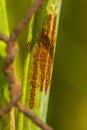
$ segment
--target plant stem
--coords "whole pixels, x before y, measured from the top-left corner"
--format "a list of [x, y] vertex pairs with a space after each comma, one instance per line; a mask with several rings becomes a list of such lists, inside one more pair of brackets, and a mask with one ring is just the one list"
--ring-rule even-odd
[[[58, 26], [60, 10], [61, 0], [45, 0], [44, 5], [40, 8], [36, 14], [34, 20], [33, 17], [29, 23], [29, 28], [27, 45], [25, 45], [27, 49], [25, 51], [25, 56], [24, 71], [24, 75], [22, 89], [23, 94], [22, 98], [22, 102], [27, 106], [40, 118], [44, 121], [46, 121], [46, 119], [48, 104], [50, 89], [51, 79], [53, 64], [54, 52], [55, 54], [56, 41]], [[19, 113], [18, 128], [18, 130], [38, 130], [41, 129], [37, 126], [31, 121], [21, 113]], [[44, 39], [46, 39], [47, 38], [46, 42]], [[45, 34], [46, 31], [46, 36]], [[43, 61], [44, 59], [44, 63]]]

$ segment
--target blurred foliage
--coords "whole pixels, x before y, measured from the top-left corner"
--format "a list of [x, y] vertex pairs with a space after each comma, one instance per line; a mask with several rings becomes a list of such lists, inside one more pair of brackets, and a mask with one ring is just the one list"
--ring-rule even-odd
[[[51, 92], [49, 105], [48, 116], [48, 123], [52, 125], [53, 126], [55, 130], [87, 130], [87, 35], [87, 0], [63, 0], [61, 13], [58, 37], [54, 67], [54, 71], [53, 75]], [[7, 4], [8, 16], [10, 31], [17, 25], [21, 18], [22, 18], [29, 7], [29, 4], [28, 0], [17, 0], [13, 1], [11, 0], [7, 0]], [[21, 41], [20, 47], [23, 48], [22, 45], [23, 41], [19, 40]], [[23, 61], [21, 61], [21, 57], [19, 61], [21, 65], [22, 63], [23, 65]], [[23, 50], [22, 49], [20, 53], [20, 50], [19, 53], [23, 54]], [[23, 36], [25, 35], [21, 35], [20, 40]]]
[[55, 130], [87, 130], [87, 35], [87, 1], [85, 0], [63, 0], [61, 13], [60, 20], [59, 31], [57, 44], [56, 55], [55, 60], [53, 77], [52, 84], [51, 94], [49, 106], [48, 116], [48, 120]]

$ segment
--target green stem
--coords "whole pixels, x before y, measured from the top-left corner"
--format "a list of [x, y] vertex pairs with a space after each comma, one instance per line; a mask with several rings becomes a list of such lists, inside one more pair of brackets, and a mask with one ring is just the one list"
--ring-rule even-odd
[[[47, 110], [48, 106], [49, 97], [51, 80], [52, 70], [53, 66], [53, 62], [56, 44], [56, 41], [58, 26], [59, 19], [61, 0], [45, 0], [44, 4], [39, 10], [35, 16], [34, 20], [33, 17], [29, 23], [28, 41], [28, 45], [24, 45], [27, 46], [27, 47], [31, 45], [31, 50], [30, 48], [25, 50], [25, 56], [24, 71], [22, 89], [22, 102], [27, 106], [40, 118], [44, 121], [46, 121]], [[37, 126], [21, 113], [19, 113], [18, 121], [17, 130], [38, 130], [41, 129]], [[47, 46], [46, 44], [50, 44], [48, 45], [48, 49], [46, 48]], [[42, 33], [42, 28], [45, 31], [43, 32]], [[53, 48], [49, 45], [51, 44], [53, 47]], [[48, 39], [45, 41], [46, 37]], [[51, 21], [48, 20], [50, 19]], [[48, 31], [47, 29], [48, 26]], [[46, 36], [45, 34], [46, 31]], [[42, 57], [45, 56], [47, 57]], [[52, 32], [52, 36], [51, 34]], [[44, 63], [43, 61], [44, 59]]]
[[[26, 41], [26, 45], [25, 43], [26, 49], [26, 50], [23, 51], [25, 51], [25, 59], [24, 62], [25, 60], [24, 67], [24, 71], [23, 76], [24, 74], [23, 78], [22, 87], [22, 99], [21, 100], [24, 105], [26, 100], [27, 85], [27, 79], [28, 71], [30, 56], [30, 52], [27, 52], [26, 51], [27, 50], [28, 51], [28, 46], [30, 47], [30, 44], [32, 39], [32, 29], [33, 27], [34, 15], [29, 22], [28, 27], [29, 25], [28, 31], [28, 35], [29, 33], [28, 38]], [[19, 111], [18, 115], [17, 130], [23, 130], [26, 126], [24, 128], [24, 114], [20, 112]], [[32, 4], [33, 4], [34, 0], [33, 0], [29, 3]], [[30, 49], [29, 47], [29, 51]]]

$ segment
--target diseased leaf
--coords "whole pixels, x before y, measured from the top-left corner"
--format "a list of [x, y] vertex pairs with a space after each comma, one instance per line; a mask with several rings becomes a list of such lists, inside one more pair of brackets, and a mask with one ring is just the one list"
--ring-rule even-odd
[[[23, 94], [22, 97], [22, 102], [27, 106], [40, 118], [44, 121], [46, 122], [47, 111], [48, 105], [49, 96], [51, 80], [51, 76], [53, 64], [54, 54], [55, 51], [57, 34], [59, 17], [60, 11], [61, 0], [45, 0], [44, 4], [38, 11], [29, 23], [29, 28], [28, 35], [27, 46], [25, 43], [25, 45], [27, 49], [25, 51], [25, 56], [24, 71], [22, 89]], [[30, 130], [37, 130], [41, 129], [37, 126], [31, 121], [21, 113], [19, 113], [18, 128], [17, 130], [25, 130], [23, 129]], [[22, 121], [22, 125], [21, 123]]]

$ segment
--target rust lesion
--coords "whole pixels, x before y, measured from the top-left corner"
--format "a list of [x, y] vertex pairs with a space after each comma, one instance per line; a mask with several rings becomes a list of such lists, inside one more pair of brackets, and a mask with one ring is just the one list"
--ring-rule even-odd
[[[31, 79], [31, 89], [30, 104], [30, 108], [33, 109], [35, 102], [34, 104], [35, 100], [35, 96], [38, 77], [37, 77], [39, 69], [41, 73], [40, 78], [41, 76], [40, 81], [40, 91], [43, 91], [45, 85], [45, 92], [47, 92], [49, 85], [51, 81], [50, 82], [51, 78], [51, 72], [53, 61], [54, 48], [56, 40], [56, 36], [55, 38], [56, 32], [56, 27], [57, 21], [56, 23], [57, 19], [56, 20], [57, 16], [56, 14], [52, 15], [54, 14], [50, 14], [49, 13], [48, 18], [46, 25], [42, 28], [40, 39], [38, 45], [37, 43], [36, 51], [34, 55], [34, 60], [33, 65], [34, 65], [33, 69], [33, 73]], [[41, 67], [40, 68], [40, 69], [37, 68]]]
[[54, 15], [52, 30], [51, 37], [51, 43], [54, 44], [55, 44], [56, 40], [56, 35], [55, 37], [56, 33], [57, 21], [57, 14]]
[[40, 90], [43, 91], [44, 83], [46, 75], [46, 71], [47, 65], [48, 55], [49, 51], [50, 43], [49, 39], [45, 33], [45, 31], [43, 28], [41, 35], [41, 47], [40, 60], [40, 67], [41, 73], [41, 77]]
[[40, 57], [40, 45], [39, 43], [36, 47], [36, 50], [34, 55], [34, 59], [33, 66], [34, 64], [33, 71], [33, 72], [30, 83], [31, 83], [31, 89], [30, 102], [30, 108], [32, 109], [34, 105], [35, 93], [36, 88], [37, 84], [37, 81], [38, 69]]
[[46, 33], [49, 39], [51, 40], [51, 35], [52, 25], [53, 15], [51, 13], [48, 15], [48, 19], [46, 27]]
[[[19, 24], [13, 31], [10, 35], [10, 37], [8, 37], [0, 33], [0, 39], [6, 42], [7, 46], [6, 47], [6, 56], [4, 62], [3, 70], [5, 75], [7, 76], [9, 87], [11, 99], [10, 103], [8, 103], [5, 107], [0, 110], [0, 117], [2, 116], [9, 111], [10, 111], [13, 106], [15, 106], [23, 113], [28, 117], [30, 117], [34, 123], [35, 122], [41, 129], [46, 130], [51, 130], [53, 129], [36, 116], [35, 117], [34, 113], [29, 110], [31, 109], [29, 109], [24, 105], [20, 102], [21, 94], [21, 86], [19, 81], [17, 80], [14, 69], [14, 59], [16, 55], [18, 48], [16, 41], [16, 40], [19, 35], [23, 30], [24, 28], [28, 23], [30, 19], [33, 15], [34, 14], [36, 13], [41, 6], [42, 5], [43, 5], [44, 0], [36, 0], [29, 10], [28, 11], [25, 16]], [[33, 90], [32, 88], [31, 95], [35, 95], [35, 88], [36, 80], [32, 80], [38, 78], [36, 77], [37, 73], [37, 69], [35, 69], [39, 67], [37, 66], [38, 58], [38, 54], [39, 50], [37, 47], [36, 51], [37, 50], [35, 55], [33, 56], [35, 56], [34, 67], [34, 71], [31, 83], [34, 88]]]
[[54, 14], [49, 14], [48, 16], [48, 20], [46, 26], [42, 31], [41, 36], [42, 48], [40, 49], [42, 49], [40, 57], [41, 61], [40, 59], [41, 73], [41, 89], [40, 89], [42, 92], [44, 85], [44, 80], [45, 82], [45, 92], [46, 92], [51, 81], [50, 82], [51, 78], [51, 72], [53, 61], [54, 48], [56, 40], [56, 30], [57, 20], [57, 16], [56, 14], [52, 15]]
[[51, 37], [50, 41], [51, 45], [50, 46], [49, 53], [48, 64], [46, 73], [46, 77], [45, 88], [45, 92], [47, 92], [49, 85], [51, 81], [51, 73], [53, 61], [54, 52], [54, 48], [56, 40], [56, 32], [57, 18], [57, 14], [54, 14], [53, 23], [52, 28], [51, 35], [50, 39]]

